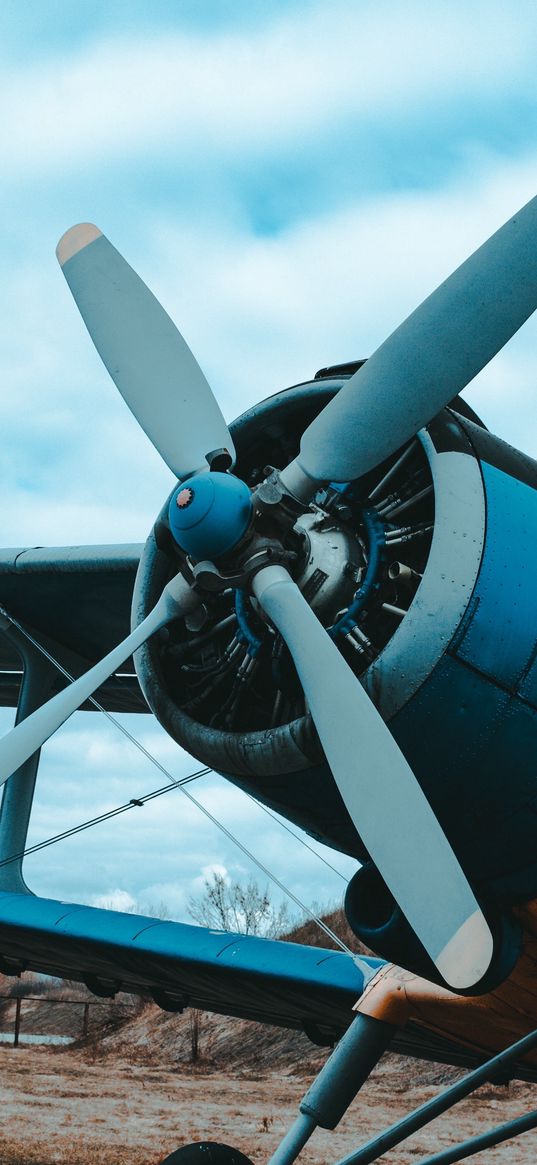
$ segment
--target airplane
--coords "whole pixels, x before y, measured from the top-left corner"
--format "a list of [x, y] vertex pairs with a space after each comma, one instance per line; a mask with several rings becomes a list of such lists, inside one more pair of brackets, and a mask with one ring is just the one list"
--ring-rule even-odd
[[[471, 1068], [464, 1079], [339, 1164], [370, 1162], [490, 1078], [537, 1079], [537, 789], [533, 766], [537, 740], [537, 614], [531, 556], [537, 522], [537, 463], [490, 433], [460, 394], [537, 308], [537, 201], [535, 197], [478, 249], [398, 327], [368, 360], [324, 368], [314, 378], [256, 404], [229, 427], [194, 356], [161, 305], [97, 226], [79, 223], [59, 240], [57, 257], [87, 330], [126, 404], [177, 479], [144, 546], [14, 549], [0, 554], [1, 703], [18, 707], [15, 727], [0, 740], [0, 780], [5, 786], [0, 818], [0, 972], [17, 975], [29, 969], [81, 980], [99, 995], [138, 990], [174, 1012], [190, 1006], [302, 1029], [316, 1042], [336, 1045], [270, 1164], [291, 1165], [317, 1126], [334, 1128], [386, 1048]], [[107, 710], [139, 711], [143, 702], [180, 747], [313, 837], [361, 862], [346, 891], [345, 908], [352, 930], [379, 957], [367, 958], [47, 900], [28, 893], [21, 867], [41, 747], [66, 719], [96, 696]], [[537, 1126], [532, 1113], [426, 1159], [449, 1162]], [[233, 1147], [207, 1141], [172, 1152], [168, 1164], [250, 1165]]]

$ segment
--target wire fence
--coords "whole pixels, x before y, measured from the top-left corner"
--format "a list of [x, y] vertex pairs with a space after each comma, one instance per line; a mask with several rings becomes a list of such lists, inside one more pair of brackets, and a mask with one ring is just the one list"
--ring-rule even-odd
[[[60, 1037], [51, 1033], [47, 1035], [44, 1033], [32, 1034], [32, 1042], [39, 1042], [41, 1038], [43, 1043], [56, 1042], [73, 1042], [78, 1038], [85, 1038], [89, 1035], [90, 1021], [90, 1008], [97, 1007], [102, 1009], [107, 1006], [109, 1015], [116, 1014], [120, 1011], [132, 1015], [136, 1015], [136, 1004], [129, 1002], [117, 1002], [98, 1000], [51, 999], [45, 996], [27, 996], [0, 994], [0, 1001], [15, 1003], [15, 1011], [12, 1042], [8, 1044], [7, 1040], [0, 1038], [0, 1042], [9, 1047], [18, 1047], [24, 1040], [24, 1035], [21, 1031], [23, 1004], [39, 1004], [47, 1006], [77, 1007], [82, 1010], [79, 1036], [71, 1034], [67, 1037]], [[0, 1019], [0, 1026], [4, 1029], [4, 1023]], [[7, 1035], [2, 1029], [0, 1037]]]

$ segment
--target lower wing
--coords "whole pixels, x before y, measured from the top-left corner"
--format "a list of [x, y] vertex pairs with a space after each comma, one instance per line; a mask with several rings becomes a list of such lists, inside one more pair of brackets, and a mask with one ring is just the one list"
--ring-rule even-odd
[[[121, 990], [148, 995], [165, 1010], [178, 1011], [190, 1007], [304, 1031], [315, 1043], [331, 1044], [341, 1036], [353, 1018], [353, 1007], [372, 978], [387, 964], [378, 958], [355, 956], [337, 951], [222, 931], [40, 898], [32, 895], [0, 892], [0, 971], [11, 976], [30, 970], [84, 982], [96, 995], [110, 996]], [[393, 1050], [424, 1059], [472, 1067], [483, 1058], [457, 1043], [410, 1021], [398, 1032], [392, 1045]], [[537, 1081], [537, 1068], [518, 1064], [515, 1075]]]

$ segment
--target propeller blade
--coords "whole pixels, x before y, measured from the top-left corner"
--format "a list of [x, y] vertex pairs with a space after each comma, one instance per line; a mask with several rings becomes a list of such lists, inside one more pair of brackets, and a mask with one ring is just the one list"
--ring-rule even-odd
[[139, 624], [129, 636], [93, 667], [25, 719], [21, 721], [0, 740], [0, 784], [4, 783], [100, 686], [133, 653], [155, 632], [172, 620], [195, 609], [200, 600], [181, 575], [177, 575], [166, 587], [156, 605], [143, 622]]
[[537, 307], [537, 196], [508, 221], [443, 283], [397, 328], [304, 431], [298, 457], [282, 472], [282, 481], [294, 495], [306, 501], [316, 492], [318, 481], [347, 481], [355, 479], [383, 461], [428, 422], [467, 385], [516, 332]]
[[492, 935], [466, 878], [420, 786], [375, 707], [283, 566], [269, 566], [258, 572], [253, 581], [254, 594], [287, 643], [295, 663], [327, 761], [352, 820], [393, 896], [446, 982], [453, 988], [466, 988], [478, 983], [488, 968], [493, 952]]
[[205, 456], [216, 451], [228, 451], [231, 465], [235, 463], [235, 452], [229, 430], [207, 381], [193, 355], [169, 316], [143, 282], [99, 229], [91, 224], [78, 224], [65, 233], [59, 242], [56, 253], [69, 287], [96, 348], [113, 380], [134, 416], [174, 474], [181, 479], [209, 466]]

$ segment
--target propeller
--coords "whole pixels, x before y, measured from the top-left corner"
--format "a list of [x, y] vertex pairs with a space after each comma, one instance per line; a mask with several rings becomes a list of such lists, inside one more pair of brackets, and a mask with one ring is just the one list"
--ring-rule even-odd
[[174, 619], [189, 613], [199, 605], [199, 598], [182, 576], [178, 575], [168, 583], [150, 614], [117, 646], [93, 667], [18, 724], [0, 740], [0, 786], [94, 693], [116, 670], [119, 666], [153, 634]]
[[[462, 870], [415, 777], [373, 704], [283, 566], [264, 566], [253, 576], [252, 591], [290, 648], [329, 766], [353, 821], [380, 872], [446, 983], [461, 990], [479, 983], [490, 963], [494, 947], [490, 930]], [[537, 308], [537, 202], [535, 198], [475, 253], [395, 331], [304, 432], [298, 457], [280, 474], [285, 488], [306, 502], [314, 495], [321, 481], [351, 481], [384, 460], [456, 396]], [[58, 247], [59, 261], [95, 345], [122, 395], [158, 451], [182, 482], [176, 498], [176, 540], [195, 557], [232, 554], [236, 539], [242, 538], [252, 512], [242, 484], [236, 491], [219, 484], [220, 473], [203, 474], [215, 451], [228, 451], [228, 465], [234, 463], [234, 450], [227, 427], [203, 374], [175, 327], [148, 289], [96, 227], [84, 223], [65, 233]], [[200, 600], [180, 576], [168, 586], [151, 614], [125, 641], [85, 675], [20, 724], [0, 742], [0, 780], [5, 780], [158, 627], [195, 607]]]
[[537, 307], [537, 200], [536, 196], [481, 246], [400, 325], [351, 378], [304, 432], [298, 457], [280, 474], [284, 485], [305, 502], [312, 497], [321, 481], [347, 482], [361, 476], [380, 463], [429, 422], [446, 404], [450, 403], [507, 342]]
[[324, 752], [350, 816], [359, 832], [377, 868], [444, 979], [453, 987], [465, 988], [479, 981], [486, 972], [493, 954], [492, 934], [454, 854], [411, 769], [369, 697], [285, 569], [280, 566], [269, 566], [258, 572], [253, 581], [254, 594], [287, 643], [297, 669]]
[[226, 468], [235, 464], [235, 451], [229, 430], [207, 381], [192, 353], [173, 322], [149, 289], [97, 227], [87, 223], [74, 226], [62, 236], [56, 251], [64, 275], [94, 344], [109, 373], [131, 411], [172, 472], [180, 479], [207, 468], [212, 453], [227, 454]]

